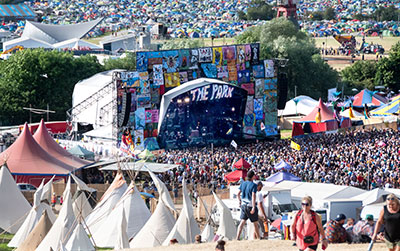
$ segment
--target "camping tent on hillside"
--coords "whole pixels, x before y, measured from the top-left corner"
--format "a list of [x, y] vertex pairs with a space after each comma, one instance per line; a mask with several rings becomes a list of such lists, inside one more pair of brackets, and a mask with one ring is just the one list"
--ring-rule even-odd
[[56, 158], [65, 163], [76, 168], [80, 168], [85, 166], [91, 163], [91, 162], [76, 157], [67, 151], [58, 144], [49, 134], [43, 119], [42, 119], [38, 128], [35, 133], [33, 137], [40, 146], [51, 155]]
[[31, 208], [31, 207], [17, 186], [9, 171], [5, 165], [3, 165], [0, 170], [0, 201], [3, 203], [0, 203], [0, 228], [10, 233], [15, 234], [24, 221], [22, 219], [24, 218]]
[[[293, 121], [292, 132], [292, 136], [302, 135], [306, 132], [314, 133], [335, 130], [339, 128], [338, 122], [335, 118], [333, 111], [326, 106], [320, 99], [318, 104], [311, 113], [304, 117], [298, 121]], [[350, 119], [346, 118], [342, 118], [341, 127], [350, 127], [351, 123]], [[304, 130], [303, 127], [303, 123], [304, 125]]]
[[56, 179], [65, 178], [70, 172], [75, 171], [76, 168], [61, 161], [52, 156], [48, 153], [35, 141], [30, 132], [26, 123], [22, 132], [14, 143], [8, 148], [0, 154], [0, 165], [6, 163], [10, 171], [15, 178], [17, 183], [28, 183], [39, 186], [43, 178], [50, 179], [52, 175], [56, 175]]
[[310, 97], [301, 95], [294, 98], [286, 102], [286, 104], [284, 110], [278, 111], [278, 115], [281, 116], [287, 116], [306, 115], [310, 113], [318, 103], [318, 101], [313, 99]]

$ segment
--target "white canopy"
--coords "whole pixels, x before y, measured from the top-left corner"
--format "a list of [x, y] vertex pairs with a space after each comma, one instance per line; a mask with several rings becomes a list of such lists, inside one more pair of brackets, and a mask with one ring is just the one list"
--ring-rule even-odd
[[61, 49], [78, 49], [83, 47], [93, 49], [102, 49], [101, 47], [95, 44], [82, 40], [78, 38], [74, 38], [53, 44], [54, 48]]
[[[284, 116], [297, 115], [295, 114], [302, 115], [307, 115], [312, 112], [313, 109], [318, 105], [318, 101], [313, 99], [310, 97], [301, 95], [294, 98], [286, 102], [285, 109], [278, 112], [279, 116]], [[297, 100], [297, 106], [295, 100]]]
[[[149, 171], [157, 173], [162, 173], [175, 168], [179, 167], [181, 165], [173, 164], [154, 163], [152, 162], [129, 162], [127, 163], [123, 163], [125, 164], [120, 166], [120, 167], [122, 171], [130, 170], [131, 171]], [[118, 170], [118, 163], [113, 163], [115, 164], [108, 165], [102, 168], [99, 169], [103, 171], [107, 170], [114, 171]]]
[[[352, 112], [354, 117], [353, 119], [359, 119], [357, 120], [364, 118], [364, 115], [362, 113], [358, 112], [353, 109], [352, 108]], [[350, 110], [349, 108], [345, 110], [340, 112], [340, 115], [344, 117], [350, 118]]]
[[[98, 73], [89, 78], [80, 81], [75, 85], [72, 97], [72, 107], [74, 107], [80, 103], [84, 101], [104, 87], [108, 85], [112, 82], [112, 77], [114, 70]], [[104, 93], [102, 98], [89, 104], [83, 111], [74, 118], [74, 122], [88, 123], [96, 126], [97, 119], [100, 115], [100, 110], [107, 105], [114, 99], [113, 94], [111, 91], [108, 93]], [[104, 120], [112, 121], [112, 114], [111, 109], [102, 116], [109, 116]]]
[[16, 46], [21, 46], [25, 48], [42, 48], [53, 49], [54, 47], [50, 44], [45, 41], [40, 40], [33, 38], [24, 37], [20, 37], [12, 40], [7, 41], [3, 43], [3, 51], [5, 51], [12, 48]]
[[27, 214], [30, 211], [31, 207], [17, 186], [11, 174], [6, 166], [2, 166], [0, 170], [0, 213], [0, 228], [10, 233], [15, 234], [22, 224], [23, 223], [23, 219]]
[[351, 199], [358, 200], [362, 200], [363, 202], [363, 206], [379, 202], [384, 202], [383, 196], [386, 195], [390, 194], [390, 192], [386, 191], [383, 189], [379, 188], [375, 188], [375, 189], [368, 191], [366, 191], [363, 193], [353, 197], [351, 197]]
[[162, 97], [160, 105], [160, 109], [158, 125], [158, 131], [160, 131], [161, 126], [169, 105], [172, 99], [192, 89], [212, 84], [214, 83], [216, 84], [233, 85], [226, 82], [221, 81], [221, 80], [205, 78], [200, 78], [185, 83], [185, 84], [179, 86], [172, 89], [164, 94]]
[[194, 217], [193, 208], [192, 204], [186, 185], [185, 179], [183, 179], [182, 183], [183, 205], [182, 210], [173, 228], [167, 238], [163, 241], [163, 246], [168, 246], [171, 239], [176, 239], [179, 244], [189, 244], [195, 242], [195, 236], [201, 233], [198, 225]]

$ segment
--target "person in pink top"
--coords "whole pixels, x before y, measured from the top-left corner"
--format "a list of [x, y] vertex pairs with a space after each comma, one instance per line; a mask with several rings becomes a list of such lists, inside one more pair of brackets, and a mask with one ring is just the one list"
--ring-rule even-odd
[[296, 244], [300, 251], [313, 251], [317, 250], [317, 249], [321, 234], [322, 249], [324, 250], [328, 247], [328, 243], [326, 239], [324, 230], [322, 226], [321, 218], [315, 211], [311, 210], [312, 202], [312, 198], [309, 196], [307, 196], [302, 199], [302, 209], [298, 211], [293, 222], [291, 226], [291, 240], [295, 240]]

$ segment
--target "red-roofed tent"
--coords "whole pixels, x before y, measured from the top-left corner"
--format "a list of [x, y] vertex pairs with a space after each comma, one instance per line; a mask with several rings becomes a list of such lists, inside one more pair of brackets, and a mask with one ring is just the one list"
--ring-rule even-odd
[[234, 168], [239, 169], [250, 169], [251, 165], [243, 158], [242, 158], [236, 162], [233, 166]]
[[0, 165], [6, 163], [11, 173], [15, 178], [17, 183], [28, 183], [39, 186], [43, 178], [51, 179], [52, 175], [56, 175], [56, 179], [65, 178], [68, 174], [76, 169], [76, 168], [65, 163], [55, 158], [48, 153], [35, 141], [30, 132], [27, 124], [25, 124], [23, 131], [12, 145], [0, 154]]
[[80, 168], [85, 166], [91, 164], [91, 162], [83, 160], [73, 155], [59, 145], [49, 134], [45, 124], [43, 120], [41, 120], [40, 124], [33, 137], [36, 141], [44, 150], [57, 159], [67, 164], [76, 168]]
[[383, 97], [374, 92], [371, 91], [367, 89], [365, 89], [360, 92], [354, 96], [353, 107], [358, 108], [362, 108], [366, 105], [369, 107], [373, 108], [378, 107], [386, 103], [387, 103], [387, 99]]
[[[312, 112], [298, 121], [294, 121], [292, 127], [292, 136], [304, 135], [304, 131], [302, 125], [307, 123], [310, 128], [310, 132], [313, 133], [335, 130], [339, 128], [337, 120], [335, 119], [333, 111], [324, 104], [320, 98], [319, 103], [312, 111]], [[350, 127], [351, 123], [350, 119], [344, 117], [341, 127]], [[316, 123], [317, 112], [320, 112], [320, 123]]]
[[240, 180], [241, 177], [244, 181], [247, 175], [247, 170], [242, 169], [238, 169], [230, 173], [225, 176], [225, 179], [230, 182], [236, 182]]

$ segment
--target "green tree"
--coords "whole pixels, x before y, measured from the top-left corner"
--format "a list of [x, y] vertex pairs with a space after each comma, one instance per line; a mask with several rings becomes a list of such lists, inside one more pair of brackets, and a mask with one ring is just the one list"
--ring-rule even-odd
[[195, 48], [204, 47], [204, 41], [201, 39], [177, 39], [173, 40], [170, 40], [164, 43], [162, 47], [160, 48], [163, 50], [180, 49], [191, 48]]
[[397, 21], [399, 13], [400, 13], [398, 9], [392, 5], [391, 6], [385, 7], [380, 7], [372, 14], [372, 18], [377, 21]]
[[389, 56], [378, 61], [377, 66], [377, 72], [375, 77], [375, 81], [377, 85], [383, 85], [395, 91], [400, 90], [400, 42], [398, 42], [390, 49]]
[[324, 21], [325, 20], [335, 20], [336, 18], [335, 10], [331, 7], [327, 7], [329, 8], [326, 8], [323, 14]]
[[375, 81], [375, 77], [377, 70], [377, 64], [373, 61], [358, 61], [353, 64], [349, 66], [342, 70], [340, 74], [344, 83], [351, 88], [355, 88], [361, 90], [366, 88], [372, 90], [373, 90], [376, 85]]
[[323, 61], [312, 39], [307, 36], [304, 32], [299, 31], [291, 21], [281, 18], [279, 19], [274, 19], [261, 26], [252, 27], [244, 32], [236, 38], [236, 43], [247, 43], [260, 42], [261, 59], [267, 59], [282, 58], [289, 59], [286, 66], [280, 70], [286, 72], [289, 80], [289, 96], [294, 97], [295, 86], [297, 86], [297, 95], [303, 94], [311, 96], [315, 98], [323, 97], [327, 97], [327, 89], [337, 86], [338, 74]]
[[[103, 70], [102, 66], [98, 62], [96, 58], [91, 56], [83, 56], [75, 59], [71, 53], [54, 51], [46, 51], [42, 49], [26, 49], [15, 54], [7, 60], [0, 63], [0, 107], [0, 123], [4, 125], [20, 124], [28, 121], [29, 115], [28, 111], [23, 110], [23, 107], [28, 107], [31, 105], [35, 108], [44, 109], [48, 106], [57, 113], [50, 115], [51, 120], [66, 120], [66, 111], [71, 107], [72, 101], [72, 93], [75, 84], [79, 81]], [[41, 118], [35, 115], [32, 121], [37, 121]]]
[[105, 70], [122, 69], [130, 70], [131, 71], [136, 70], [136, 54], [134, 53], [128, 52], [125, 57], [114, 59], [108, 59], [104, 61], [104, 68]]
[[261, 0], [253, 0], [253, 1], [249, 3], [249, 7], [247, 9], [247, 13], [240, 11], [237, 12], [238, 18], [242, 20], [270, 20], [276, 16], [276, 12], [273, 8], [273, 6], [266, 3], [265, 1]]

